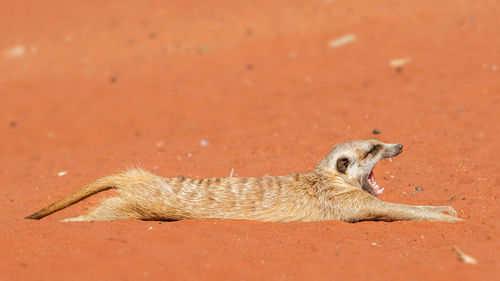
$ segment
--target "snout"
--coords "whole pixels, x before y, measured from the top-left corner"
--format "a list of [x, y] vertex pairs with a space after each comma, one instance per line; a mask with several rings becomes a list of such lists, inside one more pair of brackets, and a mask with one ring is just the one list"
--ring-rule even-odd
[[399, 155], [403, 150], [403, 145], [401, 144], [389, 144], [388, 146], [387, 144], [385, 151], [384, 149], [383, 157], [387, 158], [389, 157], [393, 157]]

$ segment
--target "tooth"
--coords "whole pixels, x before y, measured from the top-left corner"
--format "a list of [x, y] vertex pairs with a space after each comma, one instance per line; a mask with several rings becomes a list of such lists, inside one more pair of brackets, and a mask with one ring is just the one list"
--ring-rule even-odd
[[392, 157], [391, 158], [390, 156], [389, 161], [392, 162]]
[[382, 188], [379, 190], [379, 194], [381, 194], [383, 192], [384, 188]]

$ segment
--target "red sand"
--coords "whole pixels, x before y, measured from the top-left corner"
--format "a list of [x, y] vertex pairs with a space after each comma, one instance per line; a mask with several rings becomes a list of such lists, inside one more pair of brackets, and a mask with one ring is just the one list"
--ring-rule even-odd
[[[211, 1], [3, 1], [0, 11], [0, 216], [0, 280], [337, 280], [492, 280], [500, 276], [499, 173], [500, 10], [499, 1]], [[309, 171], [336, 143], [354, 138], [373, 138], [405, 144], [405, 152], [391, 162], [384, 161], [375, 168], [376, 181], [386, 187], [381, 200], [412, 204], [452, 205], [466, 221], [457, 224], [416, 222], [377, 222], [267, 223], [248, 221], [183, 221], [167, 223], [136, 221], [86, 223], [58, 223], [60, 219], [76, 215], [99, 203], [99, 195], [39, 221], [24, 220], [25, 216], [100, 177], [139, 164], [160, 175], [193, 177], [228, 176], [233, 167], [237, 176], [257, 176]], [[463, 264], [452, 249], [456, 245], [479, 261], [477, 265]], [[331, 41], [353, 33], [357, 40], [336, 48], [328, 47]], [[397, 71], [389, 61], [408, 57], [413, 60]], [[199, 145], [202, 139], [211, 142], [206, 148]], [[422, 186], [424, 191], [414, 191], [414, 186]], [[379, 127], [381, 135], [370, 133]]]

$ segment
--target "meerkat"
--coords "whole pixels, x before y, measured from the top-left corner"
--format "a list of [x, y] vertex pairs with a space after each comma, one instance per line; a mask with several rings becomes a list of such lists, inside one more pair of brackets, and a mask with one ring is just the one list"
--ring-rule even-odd
[[95, 221], [128, 219], [153, 220], [208, 219], [256, 220], [277, 222], [340, 220], [350, 222], [373, 220], [390, 221], [406, 220], [415, 221], [434, 221], [455, 222], [460, 221], [455, 210], [449, 206], [416, 206], [383, 202], [375, 198], [385, 190], [377, 184], [372, 169], [381, 159], [394, 157], [401, 153], [403, 148], [403, 144], [388, 144], [375, 140], [353, 140], [334, 146], [332, 150], [310, 173], [304, 174], [295, 173], [283, 176], [268, 176], [253, 178], [207, 178], [203, 179], [171, 178], [164, 178], [141, 169], [133, 169], [117, 174], [103, 177], [68, 196], [25, 218], [40, 219], [100, 192], [112, 189], [116, 190], [117, 196], [105, 199], [100, 205], [86, 214], [62, 221]]

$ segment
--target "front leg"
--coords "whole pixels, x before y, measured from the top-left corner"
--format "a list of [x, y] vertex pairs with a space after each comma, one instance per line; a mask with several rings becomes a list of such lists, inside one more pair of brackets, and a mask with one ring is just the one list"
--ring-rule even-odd
[[419, 206], [430, 210], [439, 212], [444, 213], [446, 212], [452, 216], [456, 217], [457, 216], [457, 212], [450, 206]]
[[[424, 221], [433, 221], [456, 222], [463, 220], [453, 216], [456, 215], [456, 211], [450, 206], [416, 206], [383, 202], [384, 201], [377, 201], [379, 202], [373, 205], [376, 206], [371, 210], [375, 220], [392, 221], [401, 220]], [[443, 213], [447, 211], [450, 215]]]
[[455, 222], [462, 221], [462, 219], [455, 217], [457, 213], [451, 206], [416, 206], [383, 202], [370, 195], [358, 193], [359, 194], [350, 194], [349, 200], [342, 200], [345, 202], [349, 202], [353, 203], [350, 207], [352, 208], [350, 214], [347, 218], [348, 221], [363, 221], [370, 220], [393, 221], [403, 220], [414, 221], [432, 221]]

